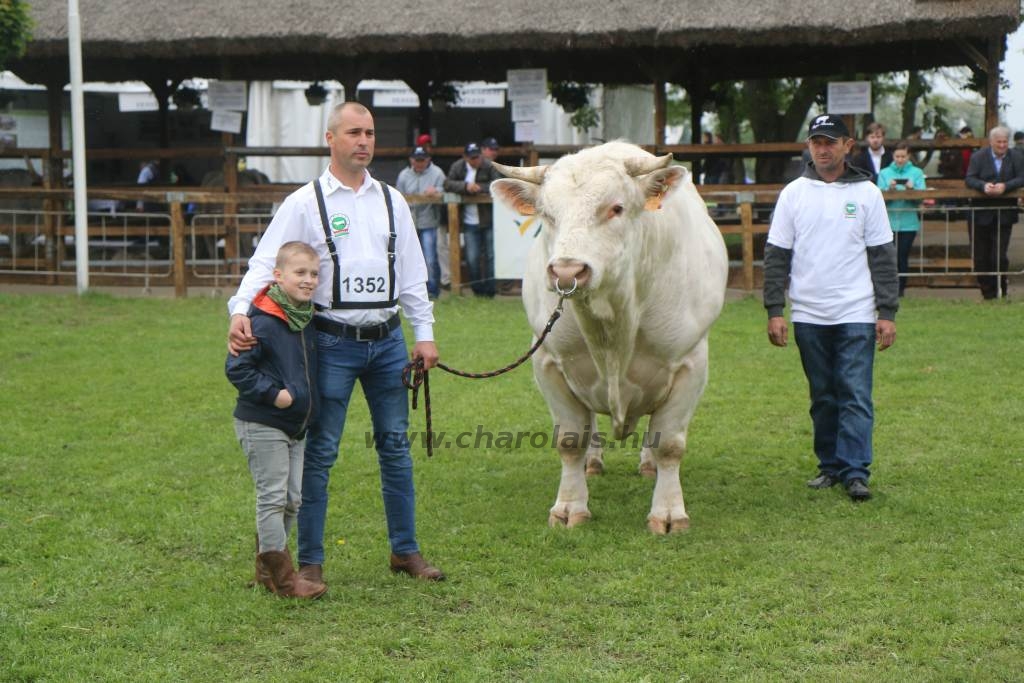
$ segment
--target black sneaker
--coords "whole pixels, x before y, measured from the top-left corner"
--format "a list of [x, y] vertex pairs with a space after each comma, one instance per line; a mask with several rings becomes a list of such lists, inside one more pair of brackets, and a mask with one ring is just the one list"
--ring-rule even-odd
[[807, 486], [814, 489], [822, 489], [829, 488], [839, 483], [839, 479], [833, 475], [822, 472], [814, 479], [807, 481]]
[[855, 501], [862, 501], [870, 499], [872, 495], [866, 481], [860, 478], [855, 478], [845, 483], [846, 491], [850, 498]]

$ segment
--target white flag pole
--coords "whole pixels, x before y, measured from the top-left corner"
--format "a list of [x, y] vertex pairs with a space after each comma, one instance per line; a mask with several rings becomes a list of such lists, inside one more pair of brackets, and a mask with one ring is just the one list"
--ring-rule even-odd
[[75, 243], [77, 289], [79, 296], [87, 291], [89, 280], [86, 177], [84, 119], [80, 19], [78, 5], [78, 0], [68, 0], [68, 25], [69, 61], [71, 84], [72, 143], [75, 220]]

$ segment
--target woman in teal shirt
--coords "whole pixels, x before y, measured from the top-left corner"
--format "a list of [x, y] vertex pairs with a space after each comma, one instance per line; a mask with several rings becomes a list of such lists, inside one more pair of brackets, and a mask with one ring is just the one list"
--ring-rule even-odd
[[[917, 210], [921, 200], [887, 200], [886, 204], [889, 220], [896, 237], [898, 270], [901, 275], [899, 281], [899, 296], [903, 297], [907, 279], [904, 274], [909, 272], [909, 255], [916, 236], [920, 228], [920, 218]], [[906, 141], [901, 141], [895, 145], [893, 153], [893, 162], [879, 173], [877, 185], [887, 197], [893, 193], [911, 190], [926, 190], [926, 181], [923, 171], [910, 161], [909, 147]]]

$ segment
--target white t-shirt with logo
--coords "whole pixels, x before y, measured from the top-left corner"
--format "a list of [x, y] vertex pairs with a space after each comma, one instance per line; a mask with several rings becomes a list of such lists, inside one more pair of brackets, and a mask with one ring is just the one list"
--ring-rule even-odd
[[779, 195], [768, 236], [768, 243], [792, 251], [789, 293], [793, 321], [825, 325], [848, 323], [875, 323], [876, 305], [866, 249], [892, 242], [893, 236], [882, 195], [877, 186], [867, 181], [849, 183], [840, 181], [830, 183], [802, 176], [787, 185]]

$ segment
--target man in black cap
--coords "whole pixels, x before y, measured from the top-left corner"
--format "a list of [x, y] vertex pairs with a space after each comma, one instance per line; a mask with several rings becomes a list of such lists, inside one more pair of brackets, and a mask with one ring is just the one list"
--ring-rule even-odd
[[486, 137], [481, 143], [481, 153], [484, 158], [492, 162], [496, 160], [499, 154], [500, 146], [495, 137]]
[[[461, 230], [464, 237], [465, 255], [472, 290], [476, 296], [491, 297], [495, 296], [493, 231], [492, 226], [492, 204], [468, 202], [461, 205]], [[475, 141], [465, 145], [463, 157], [452, 164], [444, 184], [445, 191], [457, 193], [469, 197], [489, 196], [490, 183], [500, 177], [496, 169], [489, 160], [483, 157], [480, 146]]]
[[787, 278], [794, 335], [810, 390], [815, 453], [818, 459], [818, 476], [806, 483], [810, 488], [825, 489], [841, 482], [852, 500], [859, 501], [872, 497], [868, 484], [872, 459], [873, 413], [872, 386], [875, 343], [882, 352], [895, 341], [895, 314], [898, 308], [898, 280], [895, 245], [882, 195], [867, 171], [848, 165], [846, 159], [854, 144], [841, 117], [825, 114], [811, 119], [807, 141], [811, 159], [801, 177], [788, 184], [780, 194], [773, 215], [764, 257], [764, 304], [769, 316], [767, 332], [771, 344], [782, 347], [788, 343], [788, 328], [784, 313]]

